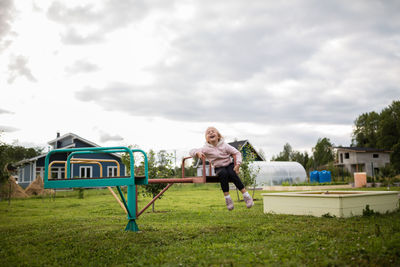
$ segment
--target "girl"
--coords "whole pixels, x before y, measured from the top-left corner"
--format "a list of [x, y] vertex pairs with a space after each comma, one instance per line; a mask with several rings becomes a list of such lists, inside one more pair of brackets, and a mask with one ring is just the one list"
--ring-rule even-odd
[[[246, 190], [242, 182], [238, 176], [240, 165], [242, 161], [241, 153], [236, 149], [230, 145], [225, 143], [223, 138], [217, 129], [213, 127], [208, 127], [205, 133], [206, 143], [201, 149], [194, 149], [189, 152], [192, 157], [196, 156], [201, 159], [207, 157], [215, 169], [215, 172], [220, 179], [221, 186], [225, 199], [228, 210], [232, 210], [234, 207], [233, 201], [229, 193], [229, 182], [233, 182], [238, 189], [242, 192], [247, 208], [251, 208], [254, 204], [254, 203], [250, 195]], [[236, 163], [235, 167], [231, 159], [231, 155], [236, 155]]]

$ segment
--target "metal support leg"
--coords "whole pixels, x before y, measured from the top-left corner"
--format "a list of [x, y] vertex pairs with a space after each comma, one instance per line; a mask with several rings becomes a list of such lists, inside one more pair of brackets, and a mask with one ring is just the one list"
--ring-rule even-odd
[[128, 185], [127, 198], [127, 204], [129, 212], [128, 213], [128, 219], [129, 221], [125, 229], [127, 231], [132, 231], [136, 232], [139, 231], [138, 227], [136, 223], [136, 186], [134, 185]]
[[128, 191], [127, 202], [129, 203], [126, 203], [124, 196], [120, 187], [118, 185], [117, 187], [118, 191], [120, 195], [124, 205], [126, 208], [128, 215], [128, 223], [125, 229], [127, 231], [133, 231], [135, 232], [139, 231], [138, 225], [136, 223], [136, 195], [136, 186], [128, 186]]
[[138, 232], [139, 230], [137, 223], [136, 225], [136, 220], [134, 219], [129, 219], [128, 223], [125, 229], [125, 231], [129, 231]]

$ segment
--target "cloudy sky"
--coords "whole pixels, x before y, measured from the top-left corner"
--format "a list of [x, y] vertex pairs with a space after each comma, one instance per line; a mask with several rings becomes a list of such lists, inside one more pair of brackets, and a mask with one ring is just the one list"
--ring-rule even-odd
[[63, 134], [71, 132], [103, 146], [136, 144], [143, 149], [166, 149], [184, 156], [190, 148], [202, 146], [204, 139], [204, 131], [208, 125], [215, 125], [229, 141], [247, 139], [258, 149], [262, 149], [267, 159], [279, 153], [287, 141], [297, 151], [310, 151], [320, 137], [327, 137], [336, 145], [350, 145], [353, 122], [362, 113], [380, 110], [400, 98], [400, 1], [317, 1], [248, 1], [230, 0], [224, 1], [198, 0], [176, 1], [152, 0], [22, 1], [0, 0], [0, 141], [28, 146], [47, 146], [47, 142], [55, 138], [57, 132]]

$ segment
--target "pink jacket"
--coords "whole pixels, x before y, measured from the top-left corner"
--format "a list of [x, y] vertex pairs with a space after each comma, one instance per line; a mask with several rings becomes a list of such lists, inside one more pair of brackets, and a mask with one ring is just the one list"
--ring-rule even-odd
[[224, 167], [229, 165], [232, 161], [230, 155], [236, 155], [236, 164], [241, 164], [242, 160], [241, 153], [237, 149], [230, 145], [225, 143], [222, 138], [215, 148], [212, 144], [206, 143], [202, 148], [196, 149], [192, 149], [189, 154], [194, 158], [198, 152], [202, 152], [204, 154], [214, 167]]

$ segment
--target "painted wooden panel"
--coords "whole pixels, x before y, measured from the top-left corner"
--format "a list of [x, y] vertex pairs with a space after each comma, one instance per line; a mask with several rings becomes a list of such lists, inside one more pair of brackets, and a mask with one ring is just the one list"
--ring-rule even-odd
[[290, 214], [297, 215], [306, 215], [321, 216], [328, 213], [331, 215], [339, 217], [349, 217], [363, 214], [363, 211], [367, 205], [376, 212], [384, 213], [393, 211], [397, 209], [399, 204], [398, 192], [394, 191], [331, 191], [329, 195], [320, 194], [325, 192], [318, 191], [320, 192], [301, 192], [279, 193], [273, 193], [263, 194], [264, 213]]

